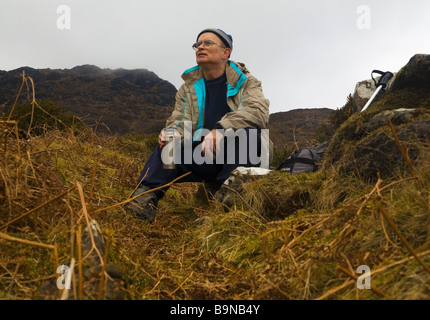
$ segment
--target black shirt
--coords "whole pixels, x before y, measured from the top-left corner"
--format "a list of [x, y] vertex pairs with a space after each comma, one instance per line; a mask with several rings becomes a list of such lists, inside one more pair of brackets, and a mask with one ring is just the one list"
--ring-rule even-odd
[[230, 107], [227, 104], [227, 79], [225, 73], [221, 77], [211, 80], [205, 80], [206, 90], [206, 96], [204, 116], [204, 128], [210, 130], [215, 129], [218, 121], [227, 113], [231, 111]]

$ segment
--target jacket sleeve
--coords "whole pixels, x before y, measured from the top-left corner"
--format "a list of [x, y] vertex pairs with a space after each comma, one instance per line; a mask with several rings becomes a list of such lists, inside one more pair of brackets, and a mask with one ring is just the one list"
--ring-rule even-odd
[[228, 113], [217, 123], [225, 129], [230, 128], [234, 130], [245, 128], [265, 129], [268, 125], [269, 119], [269, 100], [265, 98], [262, 89], [261, 82], [255, 78], [255, 77], [248, 73], [244, 88], [232, 99], [237, 99], [234, 104], [238, 106], [238, 110]]
[[166, 125], [165, 128], [173, 128], [179, 131], [182, 137], [184, 132], [184, 121], [191, 119], [191, 109], [187, 100], [186, 90], [185, 85], [182, 85], [176, 94], [175, 106], [171, 115], [166, 121]]

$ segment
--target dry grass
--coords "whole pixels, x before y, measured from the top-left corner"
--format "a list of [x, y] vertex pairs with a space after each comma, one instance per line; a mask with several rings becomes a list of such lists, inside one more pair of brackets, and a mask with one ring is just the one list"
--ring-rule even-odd
[[[111, 297], [107, 284], [109, 264], [120, 268], [125, 286], [120, 289], [128, 299], [430, 299], [430, 294], [430, 234], [430, 182], [429, 145], [421, 145], [420, 157], [413, 165], [414, 170], [399, 172], [393, 180], [368, 184], [357, 177], [339, 176], [334, 168], [325, 172], [293, 176], [282, 172], [274, 172], [267, 176], [250, 180], [232, 191], [232, 202], [227, 205], [195, 198], [198, 184], [173, 184], [160, 203], [160, 210], [152, 224], [139, 221], [126, 214], [121, 203], [127, 200], [135, 187], [136, 178], [151, 150], [146, 146], [153, 142], [140, 137], [108, 137], [96, 135], [92, 130], [51, 130], [40, 136], [22, 139], [14, 121], [0, 120], [0, 151], [0, 299], [59, 299], [64, 292], [56, 290], [57, 266], [76, 264], [69, 299], [102, 299]], [[82, 270], [91, 257], [83, 252], [82, 231], [94, 219], [100, 224], [106, 243], [106, 252], [100, 252], [92, 237], [90, 247], [96, 262], [101, 268], [89, 279]], [[372, 273], [372, 290], [358, 290], [356, 268], [361, 265], [369, 265]], [[87, 289], [95, 283], [95, 294]]]

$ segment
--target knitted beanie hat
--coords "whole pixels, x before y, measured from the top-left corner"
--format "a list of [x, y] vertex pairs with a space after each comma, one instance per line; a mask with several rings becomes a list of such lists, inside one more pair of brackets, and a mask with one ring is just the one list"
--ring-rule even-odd
[[224, 32], [223, 30], [214, 28], [207, 28], [209, 29], [205, 29], [199, 33], [197, 37], [197, 41], [201, 34], [208, 32], [210, 32], [216, 34], [223, 42], [226, 46], [232, 50], [233, 50], [233, 41], [232, 36]]

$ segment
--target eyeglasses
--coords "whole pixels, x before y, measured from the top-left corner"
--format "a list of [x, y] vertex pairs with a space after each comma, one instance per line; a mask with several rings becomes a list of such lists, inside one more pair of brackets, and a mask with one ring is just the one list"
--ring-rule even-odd
[[192, 47], [195, 51], [196, 50], [201, 46], [203, 46], [203, 48], [207, 48], [213, 46], [213, 45], [217, 45], [223, 48], [225, 48], [224, 46], [217, 44], [209, 40], [208, 40], [201, 42], [197, 42], [192, 45]]

